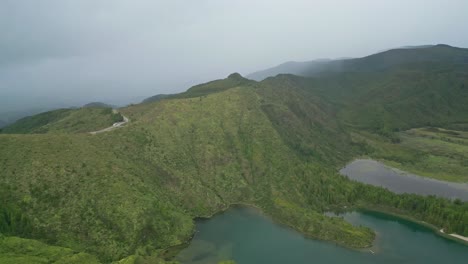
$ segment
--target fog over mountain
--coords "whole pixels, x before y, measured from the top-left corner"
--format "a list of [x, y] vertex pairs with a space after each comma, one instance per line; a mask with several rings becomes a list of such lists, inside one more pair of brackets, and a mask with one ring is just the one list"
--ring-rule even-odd
[[97, 1], [93, 0], [63, 1], [5, 0], [0, 3], [0, 112], [23, 111], [30, 109], [55, 108], [63, 106], [78, 106], [95, 100], [111, 104], [124, 105], [156, 94], [180, 92], [195, 84], [221, 78], [233, 72], [239, 72], [244, 75], [288, 61], [306, 61], [318, 58], [359, 57], [394, 47], [443, 43], [461, 47], [468, 47], [468, 35], [461, 34], [468, 23], [468, 2], [463, 0], [365, 1], [217, 1], [213, 0], [191, 1], [127, 1], [119, 0]]

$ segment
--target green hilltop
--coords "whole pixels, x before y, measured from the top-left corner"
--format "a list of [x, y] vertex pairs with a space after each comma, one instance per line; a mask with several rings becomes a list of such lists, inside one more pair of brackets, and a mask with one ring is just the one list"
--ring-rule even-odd
[[[154, 263], [169, 261], [180, 245], [188, 242], [194, 233], [194, 218], [208, 217], [235, 204], [245, 204], [258, 207], [277, 221], [292, 227], [309, 237], [333, 242], [351, 248], [370, 247], [376, 235], [370, 228], [352, 226], [340, 218], [327, 217], [323, 212], [361, 208], [395, 213], [462, 235], [468, 236], [468, 204], [462, 201], [406, 194], [398, 195], [383, 189], [354, 182], [338, 174], [338, 169], [354, 158], [366, 155], [417, 166], [414, 145], [403, 145], [409, 138], [404, 130], [430, 125], [461, 130], [468, 121], [468, 86], [467, 63], [456, 61], [401, 64], [375, 72], [343, 72], [311, 77], [280, 75], [257, 82], [232, 73], [228, 78], [192, 87], [184, 93], [119, 109], [122, 114], [132, 120], [124, 127], [100, 134], [76, 133], [107, 126], [114, 121], [112, 113], [90, 108], [53, 112], [44, 116], [34, 116], [5, 128], [4, 132], [16, 131], [10, 134], [0, 134], [0, 197], [1, 201], [0, 228], [0, 248], [11, 248], [7, 254], [0, 250], [0, 260], [15, 262], [29, 260], [32, 264], [38, 253], [21, 250], [30, 243], [40, 243], [41, 257], [50, 262], [74, 256], [83, 263], [91, 262]], [[455, 160], [458, 156], [446, 154], [447, 159]], [[75, 125], [81, 119], [84, 127]]]
[[111, 126], [113, 123], [122, 121], [122, 116], [118, 113], [113, 112], [112, 108], [100, 106], [99, 107], [91, 105], [76, 109], [71, 108], [67, 109], [58, 109], [27, 117], [21, 119], [12, 124], [1, 129], [0, 133], [9, 134], [31, 134], [54, 133], [79, 133], [95, 131], [101, 129]]

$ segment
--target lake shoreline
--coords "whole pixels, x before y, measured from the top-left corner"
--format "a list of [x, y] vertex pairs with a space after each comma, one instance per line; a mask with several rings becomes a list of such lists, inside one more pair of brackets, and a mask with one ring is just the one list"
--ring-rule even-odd
[[[374, 247], [375, 245], [375, 237], [371, 245], [364, 247], [354, 247], [341, 243], [335, 242], [337, 241], [324, 240], [301, 231], [299, 228], [280, 220], [272, 214], [267, 213], [267, 210], [251, 202], [240, 202], [236, 203], [226, 204], [210, 214], [193, 217], [193, 221], [200, 221], [209, 220], [216, 216], [224, 213], [230, 209], [236, 207], [247, 207], [255, 209], [258, 213], [267, 218], [274, 223], [291, 229], [303, 235], [305, 238], [324, 242], [334, 244], [344, 248], [347, 248], [352, 250], [365, 251]], [[362, 211], [376, 212], [414, 223], [432, 230], [436, 235], [462, 244], [468, 246], [468, 241], [461, 236], [456, 234], [448, 234], [440, 232], [440, 228], [426, 222], [418, 220], [415, 218], [395, 211], [390, 209], [364, 205], [355, 205], [343, 210], [343, 212]], [[413, 174], [405, 172], [399, 169], [390, 167], [384, 163], [377, 160], [374, 160], [368, 157], [358, 157], [347, 164], [361, 160], [368, 160], [379, 163], [386, 168], [395, 172], [403, 176], [412, 176]], [[178, 245], [171, 247], [179, 251], [188, 246], [195, 236], [197, 232], [196, 227], [189, 238], [184, 242]], [[419, 178], [432, 181], [443, 182], [436, 179], [415, 175], [413, 175]], [[173, 257], [168, 258], [173, 260], [174, 254], [169, 254]], [[346, 175], [340, 174], [346, 177], [353, 179]]]
[[[379, 160], [375, 160], [370, 157], [359, 157], [352, 160], [339, 170], [340, 174], [352, 180], [367, 184], [373, 185], [373, 186], [385, 188], [394, 193], [398, 193], [390, 189], [385, 186], [376, 185], [372, 183], [368, 183], [364, 181], [358, 180], [357, 177], [353, 177], [348, 174], [343, 173], [343, 170], [351, 164], [355, 164], [357, 162], [371, 162], [383, 167], [386, 170], [392, 171], [399, 176], [431, 182], [435, 183], [446, 184], [450, 186], [457, 186], [463, 190], [468, 186], [468, 184], [464, 183], [460, 183], [445, 181], [441, 180], [418, 175], [395, 168], [392, 167]], [[468, 246], [468, 238], [457, 234], [449, 234], [440, 232], [441, 228], [426, 222], [418, 220], [414, 217], [403, 214], [392, 209], [375, 206], [364, 205], [362, 206], [356, 206], [353, 208], [360, 210], [366, 210], [380, 213], [389, 215], [415, 223], [426, 227], [431, 229], [435, 233], [440, 236], [463, 244]], [[428, 194], [413, 193], [415, 194], [424, 196]], [[441, 197], [452, 201], [455, 200], [445, 197]]]
[[433, 231], [433, 233], [437, 235], [446, 239], [454, 241], [463, 245], [468, 246], [468, 241], [459, 237], [464, 237], [455, 233], [453, 237], [453, 234], [448, 234], [439, 230], [443, 230], [431, 224], [424, 221], [418, 220], [410, 216], [398, 213], [398, 212], [391, 211], [387, 209], [375, 207], [364, 206], [362, 207], [355, 207], [356, 211], [364, 211], [380, 213], [385, 215], [392, 216], [399, 219], [405, 220], [412, 223], [425, 227]]
[[397, 173], [405, 176], [422, 178], [422, 179], [434, 181], [439, 182], [445, 182], [450, 184], [454, 184], [463, 186], [468, 189], [468, 182], [462, 181], [448, 180], [444, 178], [439, 177], [435, 177], [427, 174], [416, 171], [411, 171], [412, 169], [404, 167], [402, 164], [394, 161], [381, 158], [376, 158], [369, 156], [359, 156], [350, 160], [345, 164], [338, 167], [337, 168], [339, 171], [348, 165], [356, 161], [363, 160], [370, 160], [378, 162], [385, 166], [387, 168]]
[[[228, 211], [229, 209], [237, 207], [244, 207], [254, 209], [258, 213], [270, 221], [275, 224], [286, 228], [296, 232], [300, 234], [305, 238], [317, 241], [328, 243], [354, 251], [362, 251], [367, 252], [367, 250], [373, 248], [375, 239], [369, 246], [365, 247], [354, 247], [344, 244], [333, 241], [321, 239], [308, 234], [301, 231], [294, 226], [281, 221], [272, 215], [267, 213], [264, 209], [256, 205], [250, 203], [244, 202], [239, 203], [232, 203], [209, 215], [197, 216], [192, 219], [195, 221], [202, 221], [209, 220], [216, 216], [224, 213]], [[184, 242], [178, 245], [175, 245], [169, 248], [163, 249], [167, 252], [175, 251], [180, 251], [189, 246], [198, 231], [195, 228], [192, 233], [190, 237]], [[173, 260], [176, 254], [172, 253], [173, 254], [164, 254], [166, 260]]]
[[[184, 264], [205, 263], [216, 263], [222, 259], [232, 259], [242, 263], [285, 263], [285, 259], [296, 260], [288, 263], [309, 263], [314, 259], [322, 260], [326, 263], [348, 263], [363, 263], [367, 264], [376, 263], [399, 263], [394, 261], [414, 258], [419, 261], [411, 263], [437, 263], [444, 258], [449, 259], [449, 263], [463, 263], [466, 252], [464, 246], [439, 237], [420, 223], [413, 224], [408, 221], [400, 221], [403, 217], [390, 216], [385, 212], [376, 215], [369, 210], [361, 212], [357, 209], [342, 216], [354, 225], [365, 225], [370, 227], [382, 236], [379, 243], [373, 243], [377, 250], [373, 248], [365, 250], [353, 250], [315, 239], [309, 239], [296, 230], [263, 217], [264, 214], [251, 207], [234, 207], [224, 215], [206, 222], [201, 222], [197, 229], [201, 231], [194, 239], [190, 247], [183, 251], [174, 259]], [[429, 239], [427, 244], [432, 256], [426, 256], [424, 243], [425, 239]], [[446, 251], [445, 246], [453, 247], [455, 251]], [[409, 250], [405, 242], [410, 243], [409, 247], [415, 250]], [[445, 252], [450, 255], [440, 257]], [[401, 250], [401, 255], [394, 255]], [[378, 260], [385, 260], [382, 262], [375, 262]], [[287, 251], [281, 254], [281, 250]], [[339, 260], [338, 262], [330, 260]]]
[[[271, 215], [265, 213], [265, 210], [258, 206], [248, 203], [233, 203], [217, 211], [210, 215], [200, 216], [194, 218], [194, 221], [201, 220], [209, 220], [228, 211], [229, 209], [237, 207], [245, 207], [253, 209], [258, 213], [275, 224], [285, 227], [299, 233], [305, 238], [332, 244], [348, 249], [358, 251], [374, 254], [370, 249], [375, 247], [376, 236], [370, 246], [358, 248], [348, 246], [331, 241], [321, 239], [308, 235], [291, 225], [285, 223], [276, 219]], [[345, 212], [361, 211], [366, 212], [374, 212], [389, 216], [392, 216], [398, 219], [403, 220], [428, 228], [436, 235], [463, 245], [468, 246], [468, 242], [456, 236], [440, 232], [440, 229], [429, 223], [415, 219], [415, 218], [402, 214], [383, 208], [364, 206], [356, 206], [354, 207], [350, 207], [342, 211]], [[196, 228], [190, 238], [185, 242], [171, 248], [177, 248], [179, 252], [190, 245], [197, 232]], [[170, 254], [173, 256], [167, 260], [174, 260], [175, 255]]]
[[451, 236], [464, 241], [467, 243], [468, 243], [468, 237], [463, 236], [453, 233], [452, 234], [448, 234]]
[[396, 194], [410, 193], [425, 196], [433, 195], [454, 201], [458, 199], [468, 203], [468, 184], [446, 181], [425, 177], [391, 167], [380, 161], [368, 158], [357, 158], [338, 170], [340, 174], [352, 180], [362, 183], [384, 188]]

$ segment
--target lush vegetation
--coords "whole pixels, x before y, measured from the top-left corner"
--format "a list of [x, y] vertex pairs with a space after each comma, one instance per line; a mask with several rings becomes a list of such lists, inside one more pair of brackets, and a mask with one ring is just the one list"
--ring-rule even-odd
[[48, 263], [64, 264], [81, 263], [87, 263], [91, 264], [95, 263], [99, 263], [95, 256], [86, 253], [74, 251], [72, 249], [55, 246], [51, 246], [35, 240], [19, 238], [17, 237], [5, 237], [0, 235], [0, 263], [7, 264], [15, 264], [20, 263], [25, 264]]
[[[353, 182], [337, 173], [337, 169], [356, 156], [369, 155], [421, 169], [421, 163], [405, 162], [417, 157], [422, 143], [417, 143], [419, 138], [460, 145], [456, 159], [462, 160], [465, 134], [450, 130], [420, 130], [401, 131], [430, 123], [444, 127], [467, 122], [468, 112], [464, 86], [467, 80], [466, 66], [453, 64], [428, 66], [419, 64], [376, 72], [343, 73], [319, 78], [305, 78], [284, 74], [258, 83], [234, 74], [225, 79], [193, 87], [186, 92], [163, 100], [130, 106], [119, 110], [132, 120], [126, 127], [94, 136], [87, 133], [94, 126], [107, 127], [100, 120], [114, 122], [111, 110], [88, 108], [55, 112], [23, 120], [11, 126], [20, 134], [0, 134], [0, 232], [8, 239], [30, 239], [23, 243], [40, 243], [46, 247], [42, 256], [52, 262], [72, 251], [95, 256], [100, 262], [139, 263], [162, 263], [171, 258], [178, 246], [189, 241], [194, 231], [194, 217], [207, 217], [238, 203], [255, 205], [279, 222], [286, 224], [313, 238], [330, 241], [347, 247], [360, 248], [370, 246], [375, 235], [369, 228], [353, 226], [342, 219], [323, 215], [327, 211], [360, 208], [381, 210], [407, 216], [462, 235], [468, 235], [468, 206], [465, 202], [413, 195], [397, 195], [386, 190]], [[438, 144], [436, 155], [453, 157], [453, 145]], [[452, 173], [453, 179], [467, 168], [461, 162]], [[18, 250], [16, 254], [26, 254]]]
[[468, 182], [468, 133], [463, 131], [457, 131], [431, 127], [426, 128], [417, 128], [393, 134], [393, 139], [399, 143], [394, 143], [386, 138], [379, 135], [364, 132], [354, 133], [353, 138], [358, 142], [364, 142], [369, 146], [367, 155], [380, 160], [389, 165], [418, 175], [425, 176], [442, 180], [458, 182]]
[[78, 133], [95, 131], [112, 125], [113, 123], [122, 121], [122, 116], [118, 113], [114, 113], [111, 108], [105, 107], [83, 107], [85, 108], [73, 109], [60, 109], [51, 111], [28, 117], [22, 118], [13, 124], [3, 128], [0, 132], [6, 134], [23, 134], [58, 133]]

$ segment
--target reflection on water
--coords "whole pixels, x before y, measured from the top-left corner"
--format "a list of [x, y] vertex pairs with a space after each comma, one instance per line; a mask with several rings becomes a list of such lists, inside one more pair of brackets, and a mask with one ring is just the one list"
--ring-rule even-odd
[[213, 263], [217, 263], [223, 260], [227, 260], [232, 258], [232, 251], [233, 243], [228, 242], [224, 243], [218, 244], [212, 241], [208, 241], [201, 239], [193, 239], [189, 247], [184, 250], [178, 255], [177, 259], [183, 263], [198, 264]]
[[398, 193], [414, 193], [424, 195], [434, 195], [452, 199], [458, 198], [464, 201], [468, 201], [468, 184], [464, 184], [447, 182], [422, 177], [412, 174], [406, 173], [396, 169], [390, 168], [377, 161], [365, 159], [360, 159], [352, 162], [343, 168], [340, 173], [347, 176], [352, 179], [361, 182], [377, 186], [385, 187], [391, 191]]
[[378, 235], [371, 253], [369, 249], [361, 250], [351, 250], [326, 242], [308, 239], [304, 238], [301, 234], [283, 226], [276, 224], [253, 208], [243, 207], [234, 207], [225, 212], [210, 219], [197, 222], [197, 232], [192, 243], [177, 256], [177, 260], [184, 264], [216, 264], [222, 260], [234, 259], [238, 264], [257, 264], [261, 263], [272, 264], [288, 263], [301, 264], [326, 263], [369, 264], [373, 263], [386, 264], [394, 263], [431, 264], [447, 263], [456, 264], [461, 263], [465, 264], [468, 258], [468, 247], [435, 235], [431, 230], [413, 223], [382, 214], [358, 212], [347, 213], [339, 216], [356, 225], [365, 225], [375, 230]]

